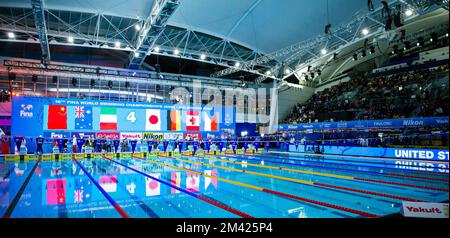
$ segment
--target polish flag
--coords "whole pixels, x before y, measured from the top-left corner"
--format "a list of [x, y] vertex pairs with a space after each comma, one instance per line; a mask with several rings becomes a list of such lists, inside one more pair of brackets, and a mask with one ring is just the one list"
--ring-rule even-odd
[[146, 123], [145, 130], [148, 131], [160, 131], [161, 129], [161, 111], [159, 110], [151, 109], [147, 109], [146, 112]]
[[198, 174], [194, 174], [189, 172], [186, 172], [187, 177], [186, 178], [186, 189], [191, 192], [199, 192], [199, 190], [200, 178]]
[[115, 176], [101, 176], [99, 180], [100, 185], [105, 191], [109, 193], [116, 192], [117, 190], [117, 177]]
[[211, 176], [217, 177], [217, 169], [212, 169], [214, 170], [205, 170], [204, 173], [205, 175], [209, 175], [205, 176], [205, 190], [208, 189], [209, 185], [212, 184], [216, 190], [217, 188], [217, 179], [216, 179], [209, 177], [208, 176]]
[[187, 111], [186, 118], [186, 130], [189, 131], [199, 131], [200, 129], [200, 116], [198, 111]]
[[[146, 196], [156, 196], [160, 195], [160, 182], [157, 181], [147, 177], [145, 178], [146, 190]], [[156, 174], [148, 174], [152, 177], [156, 177], [154, 178], [160, 179], [160, 174], [158, 173]]]
[[[175, 186], [180, 187], [181, 179], [181, 173], [179, 172], [171, 172], [171, 184]], [[180, 191], [176, 189], [172, 188], [171, 189], [171, 193], [174, 194], [180, 193]]]

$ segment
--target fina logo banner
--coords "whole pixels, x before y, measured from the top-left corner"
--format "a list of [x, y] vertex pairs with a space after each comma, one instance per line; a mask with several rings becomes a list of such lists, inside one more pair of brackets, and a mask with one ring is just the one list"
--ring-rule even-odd
[[413, 202], [403, 202], [403, 204], [401, 212], [405, 217], [410, 217], [431, 218], [449, 218], [449, 204], [441, 203], [433, 203]]
[[33, 114], [32, 109], [33, 109], [33, 105], [29, 104], [28, 105], [22, 104], [21, 105], [21, 109], [19, 113], [19, 116], [22, 118], [33, 118]]

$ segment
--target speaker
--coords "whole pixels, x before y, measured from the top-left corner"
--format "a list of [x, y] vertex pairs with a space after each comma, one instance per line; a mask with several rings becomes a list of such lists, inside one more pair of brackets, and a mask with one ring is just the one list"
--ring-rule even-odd
[[58, 81], [58, 77], [57, 76], [53, 76], [52, 79], [52, 83], [56, 84]]
[[111, 89], [113, 86], [113, 82], [112, 81], [108, 81], [108, 87]]
[[36, 75], [32, 75], [32, 82], [36, 83], [38, 80], [38, 76]]
[[91, 79], [90, 82], [90, 86], [93, 87], [97, 84], [96, 83], [95, 79]]

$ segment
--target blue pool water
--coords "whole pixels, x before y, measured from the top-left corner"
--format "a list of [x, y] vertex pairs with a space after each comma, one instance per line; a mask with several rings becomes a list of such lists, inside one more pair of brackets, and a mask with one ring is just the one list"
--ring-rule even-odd
[[382, 163], [362, 158], [326, 157], [308, 157], [300, 154], [272, 153], [260, 155], [193, 156], [139, 158], [81, 159], [77, 162], [71, 159], [56, 161], [41, 161], [29, 177], [37, 161], [19, 162], [0, 162], [0, 214], [15, 218], [54, 218], [58, 217], [71, 218], [118, 218], [124, 215], [134, 218], [222, 218], [247, 216], [261, 218], [337, 218], [383, 216], [400, 212], [402, 200], [412, 200], [432, 202], [448, 201], [448, 173], [436, 173], [390, 168], [385, 168]]

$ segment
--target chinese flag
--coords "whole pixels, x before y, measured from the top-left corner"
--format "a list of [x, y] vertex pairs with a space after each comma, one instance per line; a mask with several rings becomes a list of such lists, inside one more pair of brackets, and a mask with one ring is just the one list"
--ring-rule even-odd
[[48, 120], [47, 124], [49, 129], [63, 130], [67, 130], [67, 107], [65, 106], [53, 105], [49, 105], [48, 116]]

